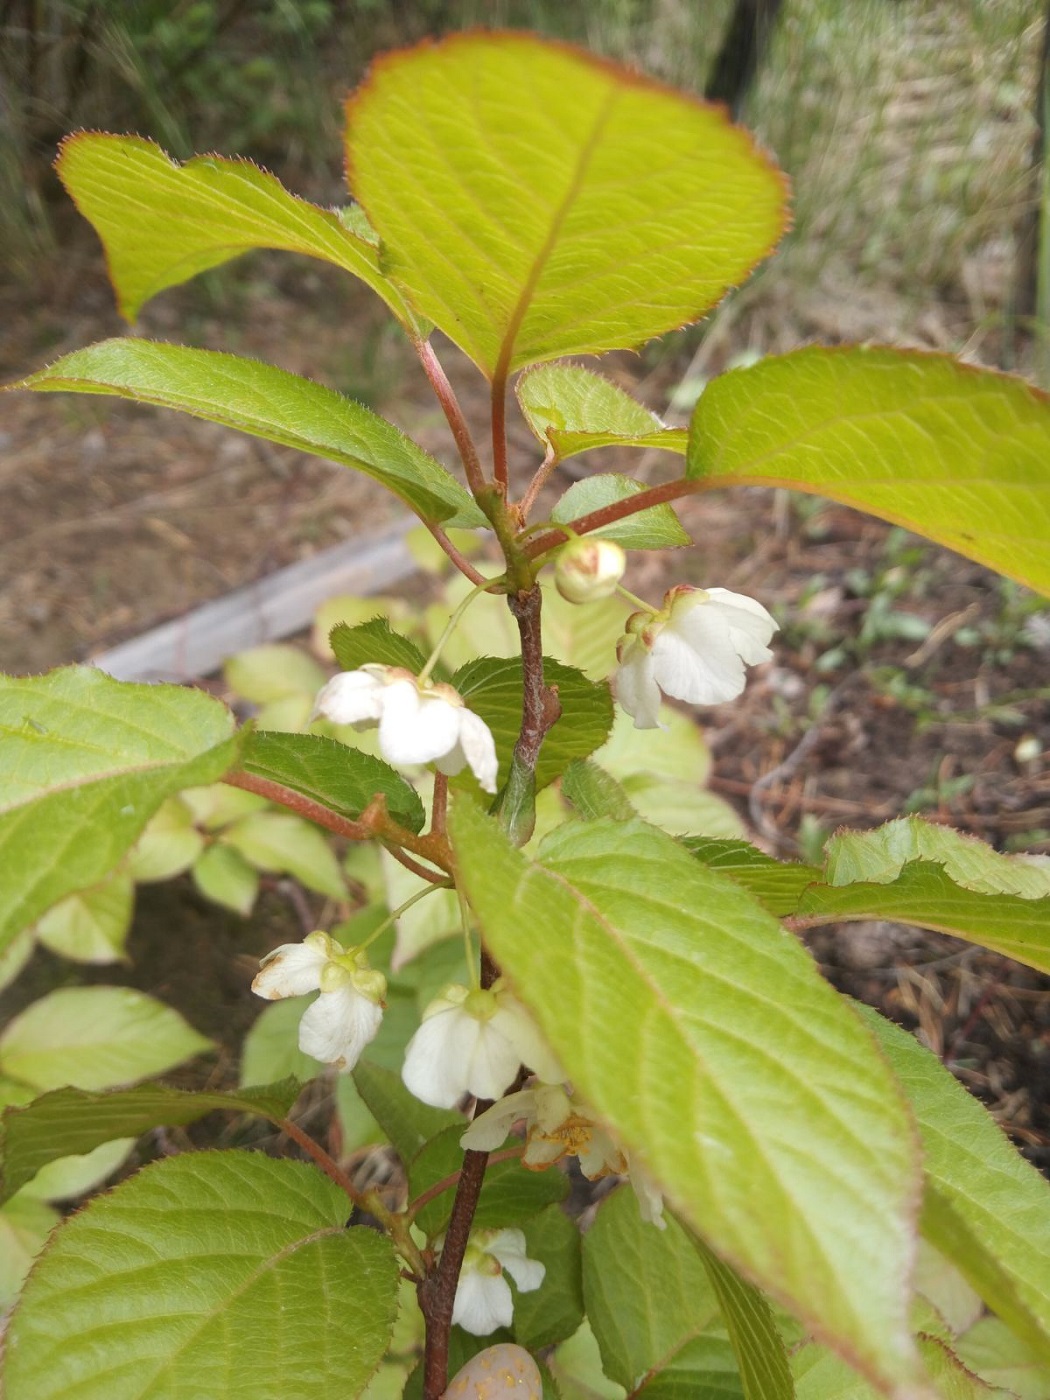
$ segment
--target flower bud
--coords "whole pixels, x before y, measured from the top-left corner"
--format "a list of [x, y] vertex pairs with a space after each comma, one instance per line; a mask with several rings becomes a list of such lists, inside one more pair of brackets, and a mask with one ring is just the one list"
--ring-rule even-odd
[[559, 592], [567, 601], [578, 604], [600, 600], [614, 593], [625, 571], [626, 557], [623, 549], [613, 541], [599, 538], [577, 538], [569, 542], [559, 553], [555, 567], [555, 583]]

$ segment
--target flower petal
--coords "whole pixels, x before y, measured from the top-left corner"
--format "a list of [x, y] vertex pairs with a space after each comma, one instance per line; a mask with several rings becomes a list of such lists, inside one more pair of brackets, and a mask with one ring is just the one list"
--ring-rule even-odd
[[498, 1010], [491, 1020], [481, 1023], [481, 1031], [466, 1062], [466, 1087], [475, 1097], [483, 1099], [498, 1099], [513, 1082], [521, 1067], [522, 1062], [518, 1047], [505, 1035]]
[[668, 695], [693, 704], [718, 704], [735, 698], [743, 691], [745, 683], [744, 665], [729, 640], [728, 627], [716, 615], [692, 624], [688, 639], [669, 625], [662, 630], [653, 645], [653, 672], [657, 685]]
[[510, 1228], [498, 1231], [483, 1244], [484, 1251], [497, 1259], [514, 1280], [520, 1293], [538, 1290], [544, 1280], [546, 1269], [542, 1262], [526, 1257], [526, 1241], [523, 1232], [518, 1229]]
[[303, 1015], [299, 1030], [299, 1048], [306, 1054], [324, 1063], [329, 1063], [344, 1071], [353, 1069], [365, 1047], [373, 1040], [379, 1029], [383, 1010], [378, 1004], [356, 991], [351, 984], [337, 990], [322, 993]]
[[529, 1119], [536, 1099], [536, 1090], [525, 1089], [516, 1092], [499, 1101], [473, 1120], [460, 1139], [460, 1145], [465, 1149], [481, 1151], [493, 1151], [501, 1147], [514, 1123], [521, 1118]]
[[491, 1277], [464, 1269], [460, 1276], [454, 1301], [452, 1323], [475, 1335], [482, 1336], [487, 1335], [501, 1327], [509, 1327], [513, 1320], [513, 1299], [509, 1285], [502, 1276]]
[[613, 683], [617, 700], [623, 710], [632, 717], [636, 728], [658, 728], [661, 696], [654, 674], [652, 655], [641, 638], [633, 638], [623, 649], [621, 662], [615, 674]]
[[719, 608], [729, 628], [730, 639], [742, 660], [749, 666], [771, 660], [773, 654], [768, 645], [773, 634], [780, 627], [766, 609], [753, 598], [721, 588], [712, 588], [707, 591], [710, 603]]
[[375, 667], [339, 673], [328, 682], [319, 693], [314, 706], [313, 717], [322, 716], [338, 724], [367, 724], [379, 721], [382, 711], [384, 685], [380, 674], [375, 674], [386, 668]]
[[493, 735], [484, 720], [473, 712], [465, 708], [459, 711], [459, 735], [457, 744], [444, 759], [435, 760], [438, 770], [452, 777], [461, 770], [465, 763], [469, 765], [483, 790], [492, 793], [496, 791], [498, 764]]
[[438, 1108], [454, 1108], [467, 1091], [466, 1066], [473, 1053], [475, 1043], [481, 1032], [481, 1023], [457, 1005], [428, 1015], [409, 1041], [402, 1070], [402, 1080], [413, 1095], [425, 1103]]
[[253, 980], [251, 989], [257, 995], [269, 1001], [306, 994], [319, 988], [321, 973], [329, 958], [323, 944], [312, 935], [301, 943], [280, 945], [262, 960], [260, 971]]
[[559, 1084], [565, 1080], [566, 1076], [529, 1012], [513, 994], [504, 989], [497, 993], [498, 1008], [490, 1024], [513, 1048], [515, 1056], [535, 1074], [538, 1079], [547, 1083]]
[[397, 680], [386, 687], [379, 733], [379, 745], [382, 758], [396, 766], [409, 766], [431, 762], [449, 753], [457, 745], [459, 734], [459, 709], [440, 697], [422, 696], [412, 680]]

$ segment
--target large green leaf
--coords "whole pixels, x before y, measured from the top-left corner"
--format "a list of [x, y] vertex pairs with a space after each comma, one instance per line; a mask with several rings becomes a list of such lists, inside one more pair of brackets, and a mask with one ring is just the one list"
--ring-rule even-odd
[[694, 1235], [693, 1241], [706, 1268], [732, 1343], [746, 1400], [790, 1400], [794, 1393], [785, 1341], [778, 1331], [772, 1308], [761, 1292], [746, 1282]]
[[826, 884], [812, 884], [802, 892], [794, 912], [803, 926], [840, 920], [888, 919], [912, 923], [971, 940], [1046, 972], [1050, 972], [1050, 866], [1018, 856], [1005, 856], [976, 838], [913, 816], [899, 818], [869, 832], [840, 832], [826, 845]]
[[0, 1071], [43, 1091], [69, 1085], [88, 1090], [104, 1089], [158, 1075], [190, 1057], [213, 1048], [213, 1043], [194, 1030], [176, 1011], [144, 993], [123, 986], [62, 987], [35, 1001], [9, 1023], [0, 1038]]
[[[515, 392], [524, 415], [535, 436], [552, 447], [559, 461], [592, 448], [610, 445], [664, 448], [684, 455], [688, 435], [684, 429], [667, 429], [659, 418], [612, 381], [577, 364], [540, 365], [518, 379]], [[570, 520], [605, 502], [595, 502], [554, 518]]]
[[739, 884], [772, 913], [780, 917], [791, 915], [797, 910], [802, 892], [810, 885], [821, 880], [823, 872], [817, 867], [795, 862], [781, 862], [743, 840], [714, 839], [702, 836], [685, 836], [679, 838], [680, 843], [709, 868], [719, 871]]
[[[539, 788], [556, 779], [573, 759], [584, 758], [605, 742], [613, 725], [614, 711], [608, 684], [588, 680], [578, 669], [544, 657], [545, 683], [557, 687], [563, 714], [544, 739], [536, 769], [536, 783]], [[457, 671], [451, 682], [469, 707], [486, 722], [494, 736], [501, 775], [505, 778], [509, 770], [512, 752], [520, 731], [523, 709], [521, 659], [481, 657]]]
[[43, 392], [66, 391], [116, 396], [181, 411], [365, 472], [388, 488], [425, 519], [468, 525], [485, 523], [469, 495], [437, 461], [386, 420], [360, 404], [323, 385], [262, 362], [224, 353], [124, 337], [103, 341], [70, 354], [13, 386]]
[[367, 664], [378, 664], [400, 667], [417, 674], [422, 671], [426, 659], [414, 643], [394, 631], [385, 617], [378, 616], [355, 626], [340, 622], [330, 631], [329, 642], [337, 662], [344, 671], [355, 670]]
[[216, 1110], [257, 1114], [277, 1122], [286, 1117], [299, 1093], [300, 1085], [294, 1079], [233, 1093], [191, 1092], [161, 1085], [147, 1085], [108, 1092], [94, 1092], [65, 1087], [47, 1093], [24, 1106], [7, 1109], [2, 1120], [3, 1187], [0, 1199], [7, 1199], [48, 1164], [65, 1156], [80, 1156], [113, 1139], [138, 1136], [154, 1127], [187, 1125]]
[[[592, 532], [595, 536], [609, 539], [628, 549], [659, 549], [688, 545], [690, 540], [670, 505], [663, 504], [651, 507]], [[640, 484], [625, 476], [612, 474], [601, 474], [584, 478], [572, 485], [559, 500], [551, 514], [551, 520], [566, 524], [604, 506], [636, 495], [644, 489]]]
[[666, 1400], [687, 1395], [694, 1400], [742, 1400], [744, 1392], [716, 1295], [702, 1262], [683, 1228], [671, 1218], [662, 1232], [641, 1219], [632, 1190], [620, 1188], [604, 1201], [583, 1240], [584, 1292], [587, 1314], [600, 1348], [604, 1372], [634, 1395]]
[[723, 112], [592, 56], [521, 33], [470, 32], [383, 57], [348, 106], [347, 156], [350, 185], [385, 244], [384, 268], [406, 289], [412, 302], [486, 370], [501, 373], [558, 356], [634, 345], [700, 316], [772, 249], [785, 225], [785, 183], [743, 130], [731, 126]]
[[453, 1111], [440, 1109], [421, 1103], [404, 1085], [399, 1074], [365, 1057], [359, 1061], [353, 1072], [353, 1081], [364, 1103], [405, 1163], [410, 1163], [428, 1140], [447, 1128], [459, 1125], [461, 1132], [465, 1125], [463, 1116]]
[[584, 1314], [580, 1229], [558, 1204], [551, 1204], [522, 1226], [526, 1241], [526, 1256], [544, 1264], [546, 1271], [542, 1285], [538, 1290], [517, 1294], [514, 1305], [513, 1330], [516, 1342], [533, 1352], [549, 1347], [571, 1336], [582, 1322]]
[[3, 1372], [7, 1400], [173, 1400], [191, 1395], [197, 1400], [321, 1400], [360, 1395], [386, 1349], [394, 1324], [398, 1272], [390, 1242], [368, 1228], [346, 1229], [349, 1200], [311, 1166], [238, 1151], [189, 1154], [157, 1162], [84, 1208], [57, 1232], [30, 1276], [8, 1333]]
[[247, 737], [239, 765], [248, 773], [269, 779], [317, 801], [334, 812], [356, 821], [376, 796], [384, 796], [388, 812], [394, 819], [414, 832], [421, 830], [426, 817], [419, 796], [390, 766], [378, 759], [324, 736], [255, 731]]
[[132, 919], [134, 900], [134, 882], [126, 870], [120, 869], [100, 884], [68, 896], [51, 907], [35, 926], [36, 938], [50, 950], [74, 961], [100, 964], [117, 962], [121, 959]]
[[97, 884], [110, 874], [164, 800], [178, 790], [218, 779], [232, 766], [236, 756], [233, 715], [222, 704], [197, 690], [117, 682], [91, 667], [67, 667], [40, 677], [0, 677], [0, 867], [4, 872], [0, 896], [0, 948], [64, 896]]
[[943, 1065], [911, 1036], [865, 1007], [863, 1011], [909, 1098], [921, 1132], [926, 1176], [922, 1217], [922, 1232], [962, 1273], [987, 1304], [1037, 1351], [1044, 1363], [1050, 1361], [1050, 1185], [1009, 1143], [999, 1126]]
[[210, 155], [196, 157], [180, 166], [157, 145], [140, 137], [82, 131], [64, 140], [55, 169], [82, 214], [94, 225], [105, 247], [109, 272], [125, 319], [133, 321], [142, 305], [157, 293], [255, 248], [285, 249], [329, 262], [363, 280], [384, 299], [401, 322], [412, 331], [416, 321], [399, 290], [381, 273], [379, 248], [335, 213], [290, 194], [275, 177], [246, 160]]
[[829, 497], [905, 526], [1047, 594], [1050, 587], [1050, 398], [1019, 379], [963, 364], [947, 356], [879, 348], [805, 348], [721, 375], [702, 394], [691, 426], [687, 471], [690, 476], [712, 478], [712, 484], [764, 484], [788, 487]]
[[706, 869], [668, 836], [637, 821], [568, 823], [547, 837], [536, 865], [514, 850], [492, 820], [467, 803], [456, 803], [450, 826], [461, 875], [490, 951], [518, 987], [582, 1095], [644, 1162], [682, 1216], [721, 1254], [891, 1393], [915, 1379], [916, 1356], [907, 1325], [907, 1297], [919, 1171], [910, 1120], [889, 1069], [850, 1010], [821, 978], [805, 950], [731, 880]]

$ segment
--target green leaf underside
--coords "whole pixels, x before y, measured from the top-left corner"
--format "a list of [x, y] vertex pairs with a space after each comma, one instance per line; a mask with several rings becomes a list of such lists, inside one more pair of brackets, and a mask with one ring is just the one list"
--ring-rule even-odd
[[408, 639], [393, 631], [386, 617], [376, 617], [355, 626], [339, 622], [329, 633], [329, 642], [337, 662], [343, 671], [355, 670], [367, 664], [376, 664], [401, 667], [418, 676], [425, 664], [425, 658], [417, 646]]
[[817, 867], [794, 862], [780, 862], [743, 840], [716, 839], [700, 836], [678, 837], [681, 844], [706, 866], [727, 876], [746, 890], [772, 914], [782, 917], [795, 913], [804, 889], [822, 879], [822, 871]]
[[239, 766], [247, 773], [274, 781], [316, 801], [329, 809], [353, 820], [357, 820], [375, 797], [381, 795], [386, 799], [387, 810], [396, 821], [415, 832], [422, 830], [425, 814], [419, 796], [389, 765], [378, 759], [323, 736], [255, 731], [247, 737]]
[[143, 304], [156, 294], [253, 249], [278, 249], [304, 254], [333, 264], [367, 282], [411, 332], [417, 321], [396, 287], [380, 271], [378, 250], [337, 215], [289, 193], [274, 176], [244, 159], [202, 154], [180, 165], [154, 143], [139, 137], [82, 132], [65, 139], [55, 169], [81, 213], [93, 224], [105, 247], [109, 272], [123, 317], [132, 322]]
[[70, 1088], [54, 1090], [24, 1106], [6, 1110], [2, 1122], [3, 1189], [0, 1199], [7, 1199], [48, 1163], [66, 1156], [84, 1154], [115, 1138], [136, 1137], [158, 1126], [184, 1126], [216, 1110], [255, 1114], [279, 1123], [288, 1114], [301, 1088], [297, 1081], [288, 1080], [235, 1093], [190, 1092], [160, 1085], [149, 1085], [107, 1092], [92, 1092]]
[[381, 1359], [393, 1330], [398, 1273], [390, 1242], [367, 1228], [345, 1229], [350, 1204], [342, 1192], [311, 1166], [238, 1151], [192, 1153], [153, 1164], [67, 1221], [36, 1265], [10, 1327], [3, 1374], [8, 1400], [170, 1400], [189, 1394], [235, 1400], [319, 1400], [359, 1394]]
[[889, 349], [808, 347], [721, 375], [702, 394], [691, 426], [687, 475], [716, 478], [719, 484], [764, 484], [784, 486], [829, 497], [916, 531], [1045, 594], [1050, 590], [1050, 398], [1019, 379], [963, 364], [947, 356]]
[[486, 371], [504, 373], [544, 359], [634, 345], [699, 317], [771, 250], [785, 226], [785, 183], [744, 132], [731, 126], [722, 112], [584, 53], [525, 34], [464, 34], [377, 59], [366, 82], [348, 102], [347, 156], [350, 185], [385, 244], [385, 268], [406, 290], [413, 303]]
[[571, 762], [562, 775], [561, 793], [579, 818], [586, 820], [605, 818], [624, 821], [634, 818], [637, 814], [623, 788], [608, 772], [595, 762], [584, 759]]
[[667, 1400], [676, 1395], [703, 1400], [732, 1400], [744, 1396], [732, 1348], [707, 1271], [683, 1228], [672, 1217], [662, 1231], [641, 1219], [630, 1187], [618, 1189], [604, 1201], [583, 1240], [584, 1293], [587, 1315], [600, 1349], [605, 1373], [630, 1393]]
[[658, 447], [684, 455], [688, 436], [686, 430], [665, 428], [660, 419], [612, 381], [580, 365], [539, 365], [518, 379], [515, 392], [527, 423], [539, 440], [552, 446], [559, 461], [592, 448], [613, 445], [617, 446]]
[[[565, 722], [557, 721], [544, 739], [536, 769], [536, 787], [542, 787], [559, 776], [573, 759], [584, 758], [604, 743], [611, 730], [614, 716], [611, 694], [607, 683], [589, 681], [578, 669], [544, 657], [544, 678], [547, 685], [557, 686]], [[482, 657], [462, 667], [450, 681], [470, 709], [481, 717], [493, 732], [501, 774], [507, 775], [522, 721], [522, 660]]]
[[1044, 1363], [1050, 1361], [1050, 1185], [1012, 1146], [996, 1122], [935, 1057], [908, 1034], [867, 1008], [861, 1008], [906, 1092], [918, 1122], [924, 1154], [926, 1180], [922, 1221], [923, 1234], [959, 1269], [992, 1310], [1037, 1350]]
[[175, 409], [364, 472], [393, 492], [424, 519], [468, 526], [485, 523], [469, 494], [433, 458], [390, 423], [362, 405], [320, 384], [263, 362], [225, 353], [125, 337], [107, 340], [71, 353], [12, 387], [46, 392], [67, 391], [117, 396], [146, 404]]
[[[488, 1166], [474, 1219], [475, 1228], [499, 1228], [520, 1226], [548, 1206], [564, 1199], [569, 1190], [568, 1177], [556, 1170], [534, 1172], [524, 1168], [519, 1159], [508, 1159]], [[467, 1124], [461, 1122], [442, 1131], [426, 1143], [409, 1166], [409, 1199], [415, 1199], [426, 1190], [447, 1178], [455, 1178], [463, 1164], [463, 1152], [459, 1142]], [[446, 1189], [423, 1207], [415, 1219], [431, 1240], [445, 1231], [452, 1207], [458, 1178], [450, 1181]]]
[[366, 1057], [359, 1061], [353, 1072], [353, 1080], [364, 1103], [404, 1162], [411, 1162], [428, 1140], [447, 1128], [459, 1125], [462, 1132], [466, 1125], [461, 1114], [423, 1104], [404, 1085], [399, 1074], [375, 1063]]
[[[625, 548], [642, 549], [659, 549], [687, 545], [691, 542], [670, 505], [664, 504], [648, 508], [624, 519], [591, 532], [592, 537], [611, 539]], [[638, 494], [644, 489], [640, 484], [622, 475], [601, 474], [584, 478], [570, 486], [551, 512], [551, 520], [567, 524], [600, 508]]]
[[189, 688], [118, 683], [94, 668], [73, 666], [39, 677], [0, 677], [0, 867], [5, 871], [0, 906], [0, 949], [61, 898], [104, 881], [139, 836], [151, 816], [171, 793], [220, 779], [236, 760], [233, 716], [220, 702]]
[[491, 951], [528, 1002], [580, 1093], [646, 1163], [676, 1208], [720, 1254], [765, 1288], [887, 1391], [915, 1377], [915, 1355], [905, 1315], [912, 1215], [918, 1203], [918, 1169], [910, 1126], [899, 1091], [868, 1035], [817, 972], [805, 951], [734, 883], [702, 866], [673, 840], [639, 822], [563, 825], [541, 845], [542, 865], [531, 865], [476, 808], [457, 802], [450, 827], [465, 886]]

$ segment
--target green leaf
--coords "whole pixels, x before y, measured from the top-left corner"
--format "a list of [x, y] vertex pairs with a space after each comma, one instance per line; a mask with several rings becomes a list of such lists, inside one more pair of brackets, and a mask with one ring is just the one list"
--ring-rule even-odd
[[0, 904], [0, 948], [64, 896], [97, 884], [111, 873], [163, 801], [174, 791], [220, 778], [235, 761], [237, 740], [231, 738], [234, 722], [227, 708], [201, 692], [175, 686], [118, 683], [93, 667], [67, 667], [40, 677], [0, 677], [0, 865], [5, 873]]
[[701, 1400], [744, 1396], [735, 1358], [707, 1272], [685, 1231], [671, 1218], [663, 1231], [641, 1220], [633, 1191], [621, 1188], [605, 1199], [583, 1241], [583, 1284], [587, 1315], [600, 1348], [604, 1373], [634, 1394], [640, 1390], [647, 1397], [689, 1396]]
[[515, 1290], [513, 1327], [514, 1339], [531, 1352], [535, 1352], [565, 1340], [576, 1332], [584, 1317], [580, 1231], [559, 1204], [551, 1204], [523, 1225], [527, 1257], [544, 1263], [546, 1271], [541, 1288], [522, 1294]]
[[525, 999], [577, 1089], [656, 1179], [675, 1208], [710, 1245], [890, 1392], [916, 1380], [916, 1361], [906, 1309], [918, 1164], [910, 1123], [897, 1085], [866, 1031], [819, 974], [805, 950], [734, 882], [702, 866], [671, 838], [639, 822], [566, 823], [545, 839], [537, 865], [512, 848], [494, 823], [465, 801], [456, 803], [450, 825], [457, 861], [488, 948]]
[[69, 1084], [82, 1089], [104, 1089], [157, 1075], [191, 1057], [213, 1048], [211, 1041], [195, 1032], [178, 1013], [151, 997], [128, 987], [63, 987], [36, 1001], [9, 1023], [0, 1039], [0, 1071], [44, 1091]]
[[[792, 1358], [796, 1381], [796, 1400], [875, 1400], [876, 1392], [844, 1361], [815, 1345], [808, 1345], [796, 1352]], [[992, 1389], [971, 1372], [967, 1370], [945, 1341], [923, 1334], [919, 1339], [919, 1350], [934, 1387], [922, 1390], [923, 1395], [938, 1395], [947, 1400], [1016, 1400], [1000, 1390]]]
[[[557, 686], [563, 716], [545, 737], [536, 769], [536, 787], [542, 787], [559, 776], [573, 759], [584, 758], [605, 742], [613, 723], [613, 703], [607, 684], [589, 681], [578, 669], [544, 657], [544, 682]], [[501, 774], [506, 777], [522, 720], [522, 660], [481, 657], [457, 671], [451, 682], [469, 707], [485, 721], [494, 735]]]
[[1035, 1349], [1045, 1363], [1050, 1362], [1050, 1184], [1012, 1147], [995, 1121], [935, 1057], [908, 1034], [867, 1008], [859, 1008], [907, 1093], [921, 1133], [925, 1170], [925, 1186], [921, 1224], [924, 1235], [955, 1265], [992, 1310]]
[[137, 137], [82, 131], [64, 140], [56, 167], [61, 180], [82, 214], [93, 224], [104, 244], [109, 272], [125, 319], [133, 321], [142, 305], [157, 293], [255, 248], [283, 249], [327, 261], [362, 279], [380, 295], [408, 330], [421, 329], [401, 294], [380, 271], [379, 249], [337, 214], [290, 194], [274, 176], [245, 160], [203, 154], [180, 166], [153, 142]]
[[746, 1400], [792, 1400], [794, 1389], [787, 1352], [768, 1302], [760, 1292], [742, 1279], [694, 1235], [693, 1242], [705, 1266], [732, 1344]]
[[251, 814], [226, 829], [220, 839], [259, 870], [291, 875], [309, 888], [337, 899], [345, 898], [346, 888], [340, 867], [328, 839], [320, 830], [290, 813], [265, 811]]
[[329, 641], [336, 660], [343, 671], [355, 670], [367, 664], [380, 664], [405, 668], [418, 676], [425, 664], [425, 657], [416, 645], [391, 629], [389, 621], [384, 617], [375, 617], [354, 627], [340, 622], [330, 631]]
[[[489, 1165], [473, 1221], [475, 1228], [499, 1228], [521, 1226], [549, 1205], [559, 1202], [568, 1194], [569, 1182], [565, 1175], [554, 1169], [537, 1172], [524, 1168], [519, 1159], [509, 1159]], [[442, 1131], [426, 1143], [409, 1166], [409, 1196], [412, 1201], [431, 1187], [461, 1171], [464, 1154], [459, 1142], [467, 1124], [461, 1122]], [[452, 1180], [443, 1192], [425, 1205], [416, 1217], [417, 1225], [432, 1239], [443, 1233], [447, 1226], [457, 1182]]]
[[1050, 480], [1044, 467], [1050, 450], [1050, 398], [1020, 379], [967, 365], [947, 356], [893, 349], [808, 347], [727, 373], [712, 381], [700, 399], [690, 429], [687, 475], [709, 478], [711, 485], [763, 484], [789, 487], [834, 499], [911, 529], [1047, 594], [1050, 590]]
[[[542, 617], [545, 649], [554, 658], [583, 671], [591, 680], [603, 680], [609, 676], [616, 664], [616, 644], [624, 632], [630, 609], [620, 596], [614, 595], [585, 606], [576, 605], [561, 597], [553, 585], [541, 580], [543, 595]], [[519, 655], [520, 645], [516, 636], [506, 655]]]
[[[541, 442], [549, 443], [560, 461], [592, 448], [612, 445], [667, 449], [684, 455], [688, 436], [686, 430], [666, 428], [658, 417], [605, 376], [573, 364], [540, 365], [518, 378], [515, 392], [527, 423]], [[575, 510], [574, 515], [582, 515], [603, 501]], [[555, 515], [554, 519], [571, 520], [573, 515]], [[688, 543], [687, 537], [674, 543]]]
[[919, 860], [938, 862], [957, 885], [985, 894], [1008, 893], [1032, 900], [1050, 895], [1050, 861], [1035, 861], [1023, 855], [1004, 855], [977, 838], [915, 816], [900, 817], [871, 831], [840, 831], [830, 838], [825, 848], [826, 881], [836, 887], [866, 880], [889, 884], [908, 862]]
[[1000, 1319], [988, 1316], [983, 1318], [955, 1342], [955, 1349], [961, 1361], [990, 1385], [1003, 1387], [1021, 1400], [1044, 1400], [1050, 1392], [1050, 1366], [1040, 1364], [1038, 1355], [1006, 1327]]
[[134, 883], [130, 875], [119, 871], [101, 884], [69, 896], [52, 906], [36, 925], [36, 934], [40, 942], [56, 953], [75, 961], [100, 964], [111, 963], [121, 959], [132, 916], [134, 900]]
[[881, 919], [910, 923], [960, 937], [994, 950], [1044, 972], [1050, 972], [1050, 897], [1037, 900], [1002, 894], [995, 895], [979, 894], [956, 885], [940, 865], [926, 861], [914, 861], [905, 866], [895, 880], [888, 884], [860, 883], [843, 886], [811, 885], [803, 892], [795, 911], [796, 926], [807, 927], [830, 922]]
[[224, 662], [223, 673], [227, 685], [243, 698], [255, 704], [264, 704], [303, 694], [314, 697], [328, 678], [317, 662], [300, 648], [286, 645], [266, 644], [239, 652]]
[[188, 1154], [154, 1163], [71, 1218], [56, 1235], [33, 1271], [10, 1327], [3, 1374], [8, 1400], [151, 1400], [185, 1394], [241, 1400], [322, 1400], [361, 1393], [382, 1357], [394, 1326], [398, 1272], [390, 1242], [368, 1228], [345, 1228], [350, 1204], [342, 1192], [311, 1166], [240, 1151]]
[[60, 1219], [59, 1214], [49, 1206], [33, 1196], [27, 1195], [9, 1201], [0, 1208], [0, 1307], [5, 1307], [14, 1300], [33, 1261], [44, 1245], [51, 1231]]
[[303, 997], [290, 997], [266, 1005], [252, 1025], [243, 1042], [239, 1081], [242, 1087], [264, 1085], [289, 1077], [304, 1083], [316, 1078], [323, 1070], [318, 1061], [298, 1050], [299, 1025], [308, 1003]]
[[416, 833], [421, 830], [426, 818], [419, 796], [399, 774], [385, 762], [331, 739], [312, 734], [298, 735], [255, 731], [249, 735], [242, 750], [241, 767], [250, 774], [270, 780], [312, 799], [341, 815], [357, 821], [376, 796], [384, 796], [390, 817]]
[[623, 821], [632, 819], [637, 813], [620, 784], [599, 765], [590, 760], [582, 759], [569, 764], [562, 775], [561, 788], [563, 796], [581, 819], [588, 820], [607, 818]]
[[196, 829], [193, 812], [182, 795], [170, 798], [160, 807], [129, 854], [126, 870], [135, 882], [142, 883], [169, 879], [189, 868], [204, 849], [204, 838]]
[[239, 852], [229, 846], [216, 842], [205, 849], [192, 868], [193, 882], [204, 896], [246, 918], [251, 912], [257, 896], [260, 882], [258, 873]]
[[557, 356], [632, 346], [699, 317], [771, 250], [785, 227], [785, 183], [743, 131], [730, 125], [724, 113], [600, 59], [526, 34], [470, 32], [383, 57], [348, 104], [347, 161], [351, 186], [385, 245], [384, 267], [414, 304], [485, 370], [499, 374]]
[[602, 1370], [599, 1350], [589, 1323], [585, 1320], [573, 1337], [559, 1346], [552, 1357], [550, 1363], [562, 1400], [622, 1400], [627, 1393], [625, 1388], [608, 1379]]
[[[653, 506], [592, 532], [592, 536], [610, 539], [627, 549], [649, 550], [688, 545], [691, 541], [670, 504]], [[570, 486], [551, 512], [551, 519], [560, 523], [568, 523], [606, 505], [637, 495], [644, 489], [638, 482], [621, 475], [599, 474], [584, 478]]]
[[229, 354], [126, 337], [104, 341], [62, 357], [52, 365], [9, 387], [45, 392], [68, 391], [115, 396], [177, 410], [362, 471], [389, 489], [425, 519], [477, 526], [485, 522], [470, 496], [435, 460], [390, 423], [362, 405], [322, 385], [262, 362]]
[[821, 881], [823, 872], [819, 868], [796, 862], [781, 862], [743, 840], [714, 839], [702, 836], [685, 836], [679, 838], [681, 844], [706, 866], [727, 876], [746, 890], [771, 913], [779, 917], [793, 914], [798, 907], [801, 895], [808, 885]]
[[90, 1151], [57, 1158], [48, 1162], [34, 1177], [26, 1190], [36, 1198], [50, 1202], [75, 1199], [101, 1186], [126, 1160], [135, 1144], [135, 1138], [119, 1138], [101, 1143]]
[[461, 1133], [467, 1125], [461, 1114], [424, 1105], [405, 1087], [398, 1073], [377, 1064], [365, 1056], [359, 1061], [351, 1076], [363, 1101], [405, 1164], [416, 1157], [426, 1142], [448, 1128], [458, 1127]]
[[297, 1081], [288, 1080], [236, 1093], [190, 1092], [161, 1085], [147, 1085], [108, 1092], [91, 1092], [75, 1088], [52, 1090], [23, 1107], [9, 1108], [3, 1116], [3, 1195], [6, 1200], [48, 1164], [71, 1155], [81, 1155], [115, 1139], [138, 1136], [158, 1126], [184, 1126], [216, 1110], [254, 1114], [279, 1122], [287, 1116], [301, 1088]]

